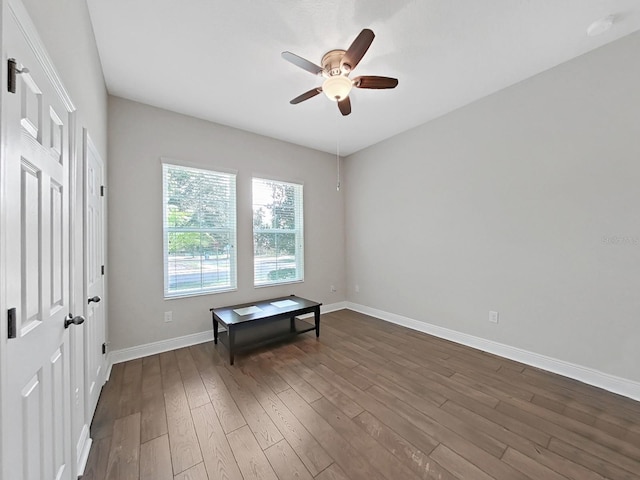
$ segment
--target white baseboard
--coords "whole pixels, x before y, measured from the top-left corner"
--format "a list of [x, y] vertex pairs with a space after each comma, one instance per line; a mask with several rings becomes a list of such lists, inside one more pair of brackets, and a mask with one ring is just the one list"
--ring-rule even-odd
[[347, 303], [349, 302], [344, 301], [342, 302], [338, 302], [331, 304], [321, 306], [321, 313], [329, 313], [347, 308]]
[[186, 347], [214, 340], [213, 339], [213, 331], [210, 330], [197, 333], [136, 346], [113, 351], [109, 353], [109, 373], [112, 365], [131, 360], [161, 353], [168, 351]]
[[77, 475], [80, 476], [84, 474], [84, 472], [92, 444], [92, 440], [89, 434], [89, 427], [85, 424], [83, 427], [78, 443], [76, 447], [77, 457]]
[[[111, 351], [108, 355], [108, 366], [106, 374], [107, 381], [110, 375], [113, 364], [119, 363], [160, 353], [203, 343], [213, 341], [213, 329], [206, 331], [174, 338], [127, 348]], [[346, 302], [339, 302], [321, 306], [321, 313], [328, 313], [346, 308]], [[314, 315], [313, 314], [300, 316], [304, 318]], [[221, 331], [225, 331], [222, 327]]]
[[406, 317], [350, 302], [344, 302], [348, 309], [371, 316], [402, 326], [487, 352], [574, 379], [593, 386], [640, 401], [640, 383], [605, 373], [589, 368], [496, 342]]

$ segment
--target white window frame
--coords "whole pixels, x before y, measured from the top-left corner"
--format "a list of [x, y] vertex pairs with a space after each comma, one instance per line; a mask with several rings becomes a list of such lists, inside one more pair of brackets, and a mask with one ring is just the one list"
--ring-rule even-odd
[[[269, 228], [264, 228], [256, 229], [255, 225], [253, 226], [254, 264], [254, 288], [259, 288], [285, 284], [298, 283], [304, 282], [304, 187], [302, 183], [298, 183], [254, 176], [252, 179], [252, 213], [254, 215], [256, 206], [255, 186], [255, 182], [272, 183], [287, 186], [292, 186], [295, 190], [294, 215], [295, 228], [291, 229]], [[296, 278], [275, 279], [266, 281], [257, 279], [260, 273], [257, 269], [257, 260], [259, 257], [256, 250], [256, 235], [262, 233], [295, 233], [295, 260]]]
[[[162, 159], [162, 170], [163, 192], [162, 200], [163, 206], [163, 253], [164, 275], [164, 298], [167, 299], [227, 292], [237, 290], [237, 195], [236, 176], [235, 172], [220, 171], [176, 163]], [[224, 233], [229, 235], [229, 246], [228, 250], [229, 264], [229, 282], [222, 286], [203, 286], [185, 289], [171, 289], [170, 283], [169, 260], [169, 234], [174, 232]], [[209, 176], [213, 180], [217, 178], [224, 182], [228, 182], [228, 205], [229, 223], [224, 227], [176, 227], [168, 225], [168, 194], [167, 173], [169, 169], [174, 169]], [[201, 253], [200, 258], [200, 274], [203, 275], [205, 258]]]

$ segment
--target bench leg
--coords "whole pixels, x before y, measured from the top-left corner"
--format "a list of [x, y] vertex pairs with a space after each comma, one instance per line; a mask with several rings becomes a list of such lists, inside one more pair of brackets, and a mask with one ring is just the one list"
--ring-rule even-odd
[[230, 326], [232, 325], [230, 325], [226, 328], [228, 328], [229, 348], [229, 357], [230, 365], [234, 365], [234, 355], [235, 333], [235, 329]]
[[219, 327], [218, 323], [214, 318], [213, 323], [214, 340], [214, 344], [217, 344], [218, 342], [218, 331]]
[[319, 338], [320, 330], [320, 307], [319, 307], [314, 311], [315, 327], [316, 337]]

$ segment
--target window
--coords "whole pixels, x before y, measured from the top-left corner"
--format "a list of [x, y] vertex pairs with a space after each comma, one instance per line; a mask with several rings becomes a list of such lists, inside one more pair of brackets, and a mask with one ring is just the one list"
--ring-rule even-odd
[[234, 174], [223, 173], [163, 163], [164, 247], [164, 297], [171, 297], [228, 291], [236, 288], [236, 179]]
[[254, 286], [262, 286], [303, 281], [304, 277], [303, 232], [303, 185], [257, 178], [253, 178], [253, 228], [254, 250]]

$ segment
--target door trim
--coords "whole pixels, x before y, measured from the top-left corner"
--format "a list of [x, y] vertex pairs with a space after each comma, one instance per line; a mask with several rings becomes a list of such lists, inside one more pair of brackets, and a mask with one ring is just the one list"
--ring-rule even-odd
[[[85, 317], [89, 319], [87, 302], [83, 301], [89, 297], [88, 284], [88, 268], [89, 270], [87, 235], [87, 216], [88, 202], [87, 181], [90, 155], [94, 155], [100, 161], [102, 183], [105, 184], [105, 165], [103, 160], [91, 138], [87, 128], [82, 128], [82, 226], [83, 250], [82, 254], [83, 262], [82, 295]], [[102, 237], [101, 241], [102, 249], [101, 253], [103, 266], [105, 264], [107, 236], [106, 227], [106, 202], [103, 197], [102, 202], [101, 229]], [[106, 303], [107, 293], [106, 282], [103, 276], [103, 283], [101, 295], [102, 299], [102, 322], [103, 342], [107, 342], [106, 335], [107, 318]], [[86, 383], [87, 376], [85, 371], [85, 403], [87, 415], [87, 423], [90, 423], [94, 413], [95, 405], [90, 405], [89, 387]], [[95, 387], [101, 389], [106, 381], [107, 357], [104, 353], [101, 358], [101, 372]], [[86, 356], [91, 353], [85, 348], [85, 364], [89, 364]]]

